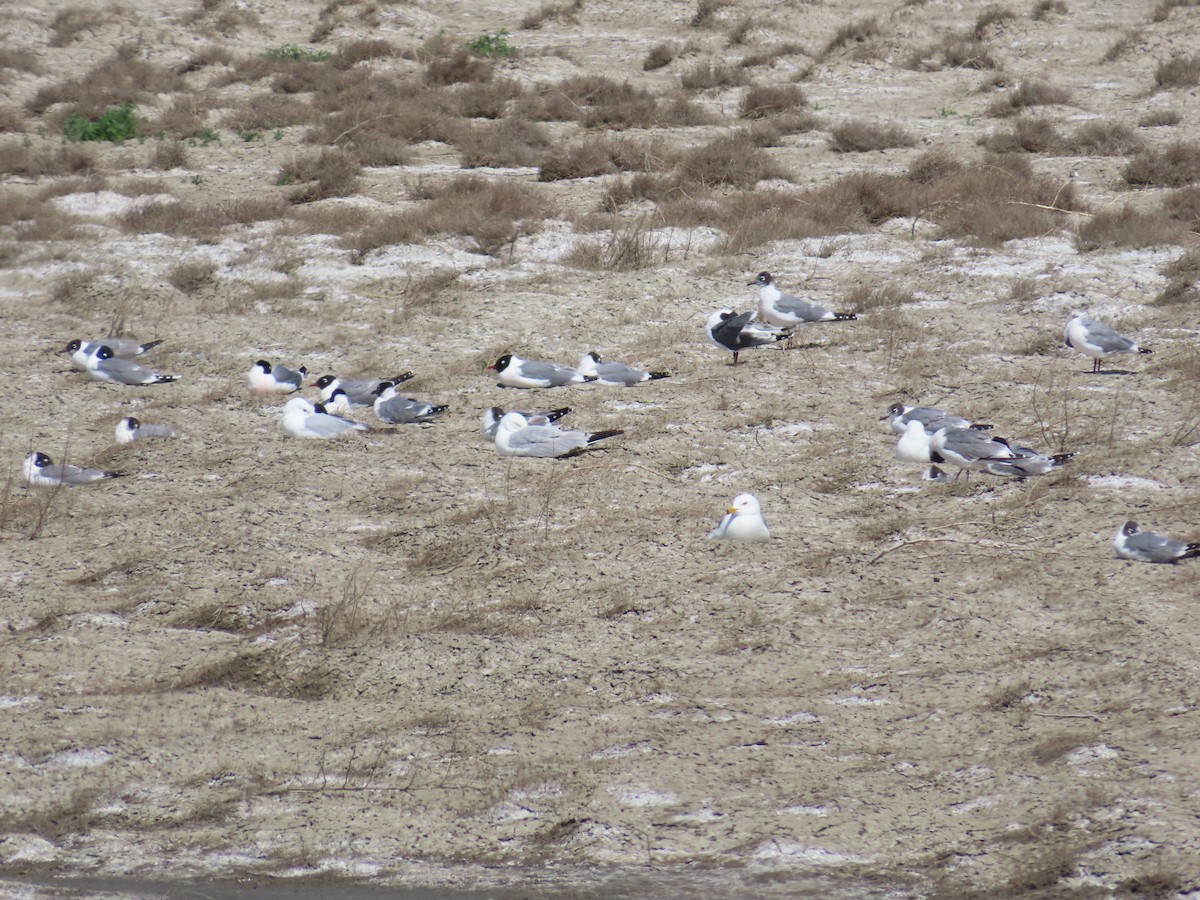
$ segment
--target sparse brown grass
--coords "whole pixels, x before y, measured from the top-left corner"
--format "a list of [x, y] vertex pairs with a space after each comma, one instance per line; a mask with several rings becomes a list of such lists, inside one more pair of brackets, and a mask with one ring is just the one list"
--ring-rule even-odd
[[1062, 142], [1061, 151], [1072, 155], [1119, 156], [1135, 153], [1144, 147], [1144, 140], [1129, 126], [1120, 122], [1093, 121], [1080, 126], [1073, 134]]
[[1027, 79], [1022, 81], [1015, 87], [989, 105], [986, 112], [989, 116], [1002, 117], [1016, 114], [1021, 110], [1035, 106], [1068, 104], [1071, 99], [1070, 93], [1064, 89], [1037, 79]]
[[743, 69], [722, 63], [709, 61], [697, 64], [680, 76], [680, 84], [686, 90], [704, 90], [739, 86], [746, 83], [747, 77]]
[[831, 130], [830, 146], [836, 152], [868, 152], [888, 149], [915, 146], [916, 138], [908, 131], [896, 123], [882, 123], [859, 119], [852, 119], [835, 125]]
[[1176, 141], [1164, 148], [1156, 150], [1147, 150], [1136, 154], [1128, 163], [1121, 174], [1129, 185], [1153, 187], [1180, 187], [1200, 181], [1200, 144], [1187, 141]]
[[505, 118], [498, 122], [467, 126], [459, 134], [454, 143], [462, 153], [462, 166], [469, 169], [484, 166], [507, 167], [540, 165], [551, 145], [551, 140], [543, 126], [519, 118]]
[[7, 76], [9, 71], [14, 71], [32, 74], [39, 74], [42, 70], [37, 54], [27, 48], [3, 47], [0, 51], [0, 74]]
[[789, 84], [752, 84], [743, 96], [739, 105], [739, 116], [744, 119], [759, 119], [778, 116], [788, 113], [802, 112], [809, 115], [807, 98], [798, 86]]
[[69, 104], [75, 112], [89, 118], [94, 118], [102, 114], [109, 107], [126, 103], [142, 103], [160, 95], [173, 93], [183, 88], [184, 84], [176, 73], [142, 58], [142, 47], [139, 43], [130, 42], [122, 45], [110, 56], [102, 60], [81, 77], [70, 78], [41, 87], [26, 104], [26, 110], [38, 116], [57, 104]]
[[825, 46], [822, 55], [826, 57], [843, 48], [854, 45], [863, 45], [882, 34], [877, 17], [868, 17], [842, 26]]
[[258, 198], [245, 198], [205, 203], [181, 201], [149, 200], [126, 212], [118, 220], [122, 228], [133, 233], [158, 233], [189, 236], [201, 239], [212, 239], [227, 227], [281, 218], [285, 209], [284, 199], [274, 196]]
[[720, 137], [681, 155], [674, 170], [679, 182], [710, 188], [718, 186], [749, 187], [765, 179], [788, 178], [787, 173], [767, 154], [752, 143], [746, 133], [736, 132], [730, 135]]
[[189, 161], [185, 145], [178, 141], [165, 140], [155, 142], [148, 159], [148, 166], [160, 170], [168, 170], [187, 167]]
[[202, 135], [206, 129], [206, 116], [207, 108], [202, 99], [195, 94], [181, 94], [176, 97], [175, 101], [152, 122], [149, 129], [176, 138], [193, 138]]
[[976, 40], [982, 40], [1004, 23], [1017, 18], [1017, 14], [1007, 7], [997, 6], [991, 6], [984, 10], [977, 18], [973, 27], [973, 35]]
[[521, 30], [535, 30], [552, 21], [573, 24], [578, 23], [578, 16], [584, 10], [585, 0], [570, 0], [563, 3], [545, 3], [537, 9], [523, 17], [520, 24]]
[[580, 268], [602, 271], [631, 271], [669, 262], [671, 250], [666, 238], [648, 229], [645, 216], [635, 222], [616, 225], [606, 236], [584, 238], [576, 242], [562, 258], [563, 263]]
[[997, 63], [990, 53], [985, 43], [970, 33], [963, 34], [954, 33], [945, 35], [939, 43], [914, 52], [910, 56], [907, 63], [908, 67], [915, 70], [926, 68], [959, 68], [980, 70], [997, 68]]
[[1038, 0], [1034, 3], [1031, 13], [1031, 18], [1036, 21], [1041, 21], [1046, 19], [1053, 15], [1065, 15], [1069, 13], [1069, 5], [1063, 0]]
[[746, 68], [766, 66], [770, 67], [779, 59], [786, 56], [805, 55], [806, 51], [803, 46], [795, 42], [785, 42], [743, 57], [740, 64]]
[[1200, 85], [1200, 54], [1186, 56], [1176, 56], [1158, 64], [1155, 73], [1155, 87], [1160, 90], [1193, 87]]
[[600, 76], [578, 76], [553, 84], [543, 85], [517, 102], [515, 112], [537, 121], [576, 121], [587, 127], [625, 128], [678, 126], [708, 124], [711, 120], [707, 114], [684, 97], [657, 97], [644, 90]]
[[1113, 62], [1119, 59], [1141, 41], [1143, 35], [1141, 29], [1130, 29], [1123, 34], [1108, 48], [1102, 58], [1103, 62]]
[[668, 65], [681, 55], [681, 46], [674, 42], [662, 42], [651, 48], [644, 59], [642, 65], [643, 71], [652, 71], [663, 68]]
[[23, 142], [12, 140], [0, 144], [0, 173], [36, 178], [40, 177], [85, 174], [97, 171], [98, 164], [91, 150], [76, 143], [62, 144], [49, 144], [41, 142], [27, 145]]
[[167, 273], [167, 282], [184, 294], [192, 295], [208, 288], [216, 283], [217, 265], [210, 261], [181, 262]]
[[1050, 119], [1042, 118], [1022, 117], [1014, 122], [1011, 130], [1006, 131], [998, 130], [980, 139], [979, 144], [994, 153], [1004, 153], [1020, 151], [1031, 153], [1040, 153], [1049, 152], [1061, 142], [1061, 136], [1056, 126]]
[[1166, 21], [1174, 9], [1184, 7], [1190, 7], [1200, 5], [1200, 0], [1162, 0], [1154, 9], [1151, 15], [1151, 21], [1156, 22]]
[[929, 184], [945, 180], [950, 177], [960, 175], [966, 166], [956, 155], [946, 148], [934, 148], [922, 154], [910, 164], [906, 174], [908, 180], [917, 184]]
[[1140, 211], [1127, 204], [1121, 207], [1105, 209], [1086, 219], [1079, 225], [1076, 238], [1076, 247], [1081, 251], [1090, 251], [1102, 248], [1115, 247], [1144, 248], [1183, 243], [1188, 231], [1181, 223], [1172, 219], [1163, 211]]
[[236, 131], [270, 131], [291, 126], [312, 123], [318, 119], [319, 113], [305, 96], [275, 93], [256, 94], [225, 115], [222, 120], [223, 127]]
[[524, 234], [530, 233], [548, 212], [540, 196], [527, 185], [506, 181], [490, 181], [474, 176], [461, 176], [437, 191], [421, 209], [388, 215], [370, 221], [354, 235], [343, 239], [342, 246], [353, 250], [358, 258], [374, 249], [398, 243], [409, 243], [434, 235], [460, 235], [472, 238], [479, 252], [495, 254]]
[[894, 309], [915, 302], [914, 292], [911, 287], [885, 282], [878, 283], [860, 283], [855, 285], [840, 302], [838, 309], [844, 309], [858, 313], [876, 313], [883, 310]]
[[1142, 116], [1138, 123], [1139, 127], [1168, 127], [1178, 125], [1182, 120], [1182, 115], [1174, 108], [1164, 108], [1150, 111]]
[[486, 82], [492, 79], [494, 72], [492, 63], [469, 53], [465, 48], [459, 48], [450, 57], [433, 59], [428, 64], [425, 71], [425, 80], [427, 84], [441, 86], [469, 82]]
[[453, 91], [449, 99], [448, 108], [461, 117], [498, 119], [504, 117], [512, 101], [521, 96], [525, 92], [520, 84], [511, 79], [494, 79], [488, 82], [477, 82], [458, 85]]
[[657, 142], [643, 142], [607, 136], [591, 136], [567, 147], [565, 151], [548, 155], [542, 162], [539, 174], [539, 181], [553, 181], [573, 178], [592, 177], [624, 171], [650, 172], [665, 168], [668, 163], [668, 152]]
[[1155, 303], [1162, 305], [1193, 305], [1200, 301], [1200, 250], [1190, 249], [1175, 260], [1163, 267], [1162, 274], [1168, 278], [1168, 285], [1155, 297]]
[[714, 24], [717, 13], [731, 5], [734, 0], [698, 0], [696, 10], [689, 22], [690, 26], [694, 28], [710, 27]]
[[50, 47], [60, 48], [79, 39], [83, 32], [111, 21], [110, 17], [90, 6], [79, 5], [66, 7], [58, 11], [50, 23], [51, 34], [49, 42]]
[[1171, 192], [1163, 198], [1162, 205], [1163, 211], [1174, 220], [1180, 223], [1190, 231], [1200, 233], [1200, 186], [1190, 185]]
[[358, 190], [361, 166], [356, 158], [346, 151], [334, 147], [292, 158], [280, 171], [276, 182], [282, 184], [297, 184], [302, 185], [288, 195], [288, 203], [305, 203], [337, 197], [351, 196]]

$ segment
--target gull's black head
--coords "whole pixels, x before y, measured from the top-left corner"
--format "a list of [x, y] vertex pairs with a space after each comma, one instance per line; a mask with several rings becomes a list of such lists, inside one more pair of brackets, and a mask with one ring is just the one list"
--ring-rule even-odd
[[323, 389], [327, 387], [337, 380], [335, 375], [325, 375], [317, 379], [317, 381], [313, 383], [313, 386]]
[[82, 341], [79, 339], [72, 339], [61, 352], [63, 353], [72, 354], [82, 348]]
[[1138, 532], [1138, 526], [1136, 522], [1137, 521], [1129, 520], [1124, 525], [1122, 529], [1123, 534], [1128, 537]]
[[727, 320], [734, 317], [738, 314], [734, 311], [724, 311], [720, 313], [720, 318], [723, 320]]
[[272, 366], [268, 361], [264, 360], [259, 360], [255, 362], [255, 366], [260, 367], [265, 374], [271, 374], [272, 370]]
[[99, 347], [95, 354], [98, 359], [103, 360], [113, 359], [114, 353], [112, 349], [106, 345]]
[[601, 363], [601, 358], [596, 352], [592, 351], [587, 354], [595, 363]]
[[41, 452], [35, 452], [34, 465], [38, 468], [43, 468], [52, 465], [52, 460], [48, 455]]
[[125, 419], [128, 428], [132, 430], [136, 430], [142, 426], [140, 420], [132, 416], [130, 416]]
[[512, 359], [511, 354], [505, 354], [498, 359], [495, 363], [486, 368], [491, 369], [498, 371], [498, 372], [506, 368], [510, 363]]
[[759, 273], [751, 284], [755, 284], [763, 286], [773, 283], [773, 276], [768, 272], [763, 272]]
[[[380, 382], [372, 393], [375, 396], [379, 397], [390, 388], [394, 387], [393, 382], [384, 380]], [[339, 393], [344, 393], [340, 388], [331, 396], [335, 396]]]

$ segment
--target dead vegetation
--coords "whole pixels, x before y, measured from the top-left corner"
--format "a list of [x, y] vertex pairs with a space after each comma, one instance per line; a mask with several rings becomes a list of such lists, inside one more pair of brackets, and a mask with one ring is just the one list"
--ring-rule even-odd
[[1122, 174], [1127, 183], [1134, 186], [1155, 187], [1182, 187], [1200, 180], [1200, 144], [1186, 141], [1176, 141], [1161, 149], [1150, 149], [1137, 153], [1126, 165]]
[[914, 146], [917, 139], [905, 128], [895, 123], [882, 123], [856, 119], [852, 119], [832, 127], [830, 146], [836, 152], [868, 152]]
[[1026, 79], [989, 105], [986, 112], [989, 116], [1002, 117], [1011, 116], [1031, 107], [1049, 105], [1061, 105], [1070, 103], [1071, 97], [1069, 92], [1048, 82], [1036, 79]]

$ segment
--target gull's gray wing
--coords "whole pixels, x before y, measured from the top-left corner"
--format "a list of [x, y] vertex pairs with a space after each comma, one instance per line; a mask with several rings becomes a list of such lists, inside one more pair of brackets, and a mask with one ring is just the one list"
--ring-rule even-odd
[[1153, 532], [1138, 532], [1126, 538], [1126, 546], [1131, 550], [1145, 555], [1147, 559], [1156, 562], [1171, 562], [1180, 558], [1188, 549], [1189, 545], [1185, 542], [1169, 538]]
[[581, 432], [565, 431], [553, 425], [529, 425], [511, 434], [509, 441], [510, 450], [516, 454], [539, 457], [557, 457], [588, 445], [587, 434]]
[[548, 381], [551, 386], [559, 386], [567, 384], [577, 379], [578, 374], [576, 370], [550, 363], [526, 360], [520, 364], [520, 374], [527, 378]]
[[826, 320], [834, 317], [832, 311], [818, 305], [810, 303], [792, 295], [784, 293], [774, 302], [775, 308], [784, 314], [798, 318], [805, 322], [813, 322]]
[[384, 402], [376, 403], [375, 408], [377, 417], [382, 421], [388, 424], [405, 424], [421, 421], [431, 413], [433, 407], [427, 403], [400, 396], [395, 396]]
[[352, 430], [368, 430], [369, 426], [333, 415], [320, 413], [311, 413], [305, 420], [305, 427], [320, 437], [332, 437], [340, 435]]
[[1084, 322], [1088, 341], [1105, 353], [1122, 352], [1132, 351], [1136, 346], [1136, 342], [1119, 334], [1107, 325], [1090, 321]]

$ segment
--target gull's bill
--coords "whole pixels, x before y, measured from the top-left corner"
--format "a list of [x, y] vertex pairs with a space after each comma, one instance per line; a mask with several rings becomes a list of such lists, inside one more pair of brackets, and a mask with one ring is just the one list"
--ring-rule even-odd
[[316, 407], [303, 397], [294, 397], [285, 404], [282, 415], [282, 424], [286, 433], [294, 437], [323, 439], [337, 437], [356, 432], [363, 432], [371, 430], [369, 426], [325, 412], [322, 407]]
[[[570, 407], [564, 407], [543, 412], [530, 412], [513, 410], [526, 419], [528, 424], [546, 425], [557, 421], [572, 411]], [[481, 421], [483, 436], [490, 441], [494, 441], [500, 420], [506, 412], [498, 407], [492, 407], [484, 412]]]
[[72, 339], [59, 354], [69, 355], [73, 367], [81, 371], [87, 371], [87, 359], [102, 345], [109, 347], [117, 358], [130, 359], [143, 354], [162, 343], [162, 339], [143, 343], [129, 338], [109, 337], [95, 340]]
[[710, 341], [718, 348], [733, 352], [733, 365], [737, 365], [740, 352], [747, 349], [772, 344], [788, 338], [791, 334], [772, 327], [751, 321], [755, 314], [753, 310], [739, 314], [730, 309], [722, 309], [714, 312], [706, 319], [706, 331]]
[[600, 384], [629, 387], [642, 382], [670, 377], [668, 372], [642, 370], [619, 363], [602, 361], [598, 353], [590, 352], [581, 357], [577, 371], [585, 376], [594, 376]]
[[307, 368], [303, 366], [296, 370], [291, 369], [280, 363], [273, 364], [266, 360], [257, 360], [248, 373], [248, 383], [251, 393], [259, 395], [281, 393], [285, 394], [299, 392], [304, 387], [304, 380], [307, 376]]
[[122, 445], [129, 444], [137, 441], [155, 438], [167, 438], [175, 436], [176, 431], [168, 425], [145, 423], [132, 416], [121, 418], [115, 429], [115, 440], [117, 444]]
[[1092, 358], [1093, 362], [1092, 373], [1100, 373], [1102, 360], [1114, 354], [1130, 353], [1151, 354], [1151, 349], [1139, 347], [1135, 341], [1119, 334], [1107, 325], [1095, 322], [1082, 313], [1074, 313], [1065, 325], [1063, 333], [1065, 345]]
[[1176, 563], [1182, 560], [1200, 556], [1200, 542], [1188, 543], [1151, 532], [1139, 531], [1137, 522], [1130, 520], [1118, 529], [1114, 536], [1113, 544], [1117, 556], [1124, 559], [1155, 563]]
[[761, 510], [760, 503], [754, 495], [745, 493], [734, 498], [719, 523], [708, 535], [708, 540], [767, 541], [771, 536]]
[[108, 471], [88, 468], [62, 463], [56, 464], [46, 453], [34, 452], [24, 462], [22, 468], [22, 479], [28, 486], [35, 487], [78, 486], [101, 480], [122, 477], [125, 473], [117, 471]]
[[373, 406], [377, 396], [376, 392], [384, 385], [398, 385], [414, 377], [413, 372], [405, 372], [394, 377], [382, 379], [340, 379], [332, 374], [323, 375], [309, 386], [320, 388], [320, 402], [327, 403], [332, 399], [335, 392], [340, 389], [345, 393], [350, 404], [355, 407], [364, 407]]
[[598, 377], [586, 375], [575, 369], [551, 363], [523, 359], [513, 354], [506, 354], [485, 368], [496, 372], [501, 386], [519, 388], [547, 388], [596, 381]]
[[495, 440], [496, 452], [502, 456], [538, 457], [543, 458], [565, 458], [574, 456], [592, 449], [597, 442], [624, 433], [620, 430], [611, 430], [592, 433], [577, 431], [567, 431], [554, 424], [532, 424], [520, 413], [510, 411], [502, 416], [498, 425]]

